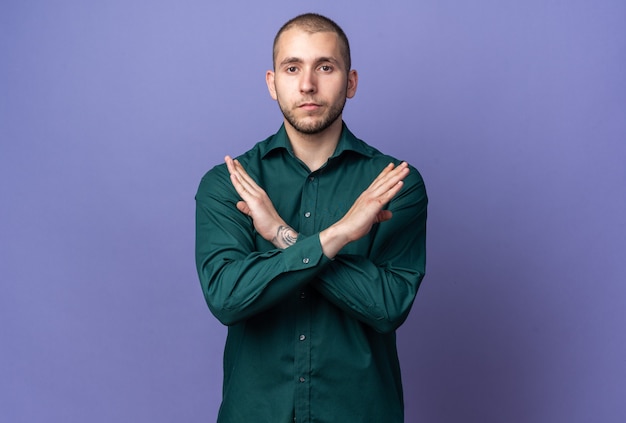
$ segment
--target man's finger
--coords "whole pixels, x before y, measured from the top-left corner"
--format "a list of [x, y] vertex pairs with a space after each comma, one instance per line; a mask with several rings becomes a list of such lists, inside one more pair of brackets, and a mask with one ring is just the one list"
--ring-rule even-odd
[[251, 216], [251, 210], [245, 201], [239, 201], [236, 205], [238, 210], [244, 214], [246, 215]]
[[388, 165], [372, 183], [368, 189], [375, 195], [384, 195], [384, 193], [393, 188], [398, 182], [403, 180], [408, 174], [408, 163], [403, 162], [394, 169], [393, 164]]
[[386, 221], [391, 219], [392, 217], [392, 212], [388, 210], [383, 210], [379, 211], [376, 217], [376, 222], [378, 223]]
[[254, 180], [245, 170], [239, 161], [235, 159], [233, 160], [233, 164], [235, 171], [239, 177], [240, 181], [247, 191], [251, 193], [257, 193], [261, 188]]

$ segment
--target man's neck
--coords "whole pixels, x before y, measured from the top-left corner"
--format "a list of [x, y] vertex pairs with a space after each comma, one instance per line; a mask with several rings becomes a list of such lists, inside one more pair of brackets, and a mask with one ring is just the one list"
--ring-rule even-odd
[[340, 138], [343, 126], [342, 119], [338, 118], [331, 126], [322, 132], [317, 134], [304, 134], [298, 131], [285, 121], [285, 128], [293, 149], [295, 156], [308, 166], [311, 171], [315, 171], [324, 165], [328, 159], [334, 153]]

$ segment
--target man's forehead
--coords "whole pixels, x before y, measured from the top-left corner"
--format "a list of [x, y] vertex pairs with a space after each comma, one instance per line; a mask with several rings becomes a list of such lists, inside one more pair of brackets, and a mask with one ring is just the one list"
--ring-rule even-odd
[[329, 31], [312, 32], [296, 27], [284, 31], [277, 40], [276, 48], [277, 60], [279, 56], [292, 56], [298, 50], [303, 54], [312, 53], [311, 49], [322, 50], [339, 54], [339, 40], [336, 33]]
[[336, 62], [343, 62], [337, 34], [329, 31], [319, 32], [312, 32], [297, 28], [293, 28], [283, 32], [277, 40], [274, 61], [275, 64], [294, 62], [319, 61], [321, 57]]

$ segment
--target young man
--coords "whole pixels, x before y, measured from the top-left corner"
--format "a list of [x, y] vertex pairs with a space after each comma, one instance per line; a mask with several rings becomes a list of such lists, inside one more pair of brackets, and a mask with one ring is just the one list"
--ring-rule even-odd
[[427, 195], [419, 171], [382, 153], [356, 138], [343, 123], [342, 112], [346, 99], [355, 96], [359, 76], [351, 69], [349, 43], [343, 31], [330, 19], [312, 13], [293, 18], [282, 27], [274, 40], [274, 70], [266, 73], [267, 87], [283, 113], [284, 122], [278, 132], [233, 161], [230, 157], [203, 176], [197, 195], [196, 263], [202, 287], [209, 309], [229, 329], [224, 354], [223, 398], [218, 423], [358, 422], [403, 422], [403, 399], [399, 364], [396, 350], [395, 331], [406, 319], [424, 274]]

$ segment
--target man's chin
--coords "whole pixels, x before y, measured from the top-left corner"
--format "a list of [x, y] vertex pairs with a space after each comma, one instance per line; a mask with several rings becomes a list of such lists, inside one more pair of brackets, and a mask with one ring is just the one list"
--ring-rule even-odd
[[321, 117], [314, 119], [310, 118], [306, 119], [301, 119], [296, 121], [288, 120], [292, 127], [297, 131], [303, 134], [310, 135], [314, 135], [319, 134], [323, 132], [333, 125], [339, 118], [338, 117], [331, 121]]
[[324, 123], [320, 120], [312, 120], [308, 119], [306, 120], [290, 121], [291, 126], [297, 131], [301, 133], [309, 135], [313, 135], [321, 132], [326, 129]]
[[318, 125], [316, 126], [304, 126], [296, 127], [295, 129], [299, 132], [306, 135], [316, 135], [322, 133], [326, 130], [328, 129], [329, 125]]

